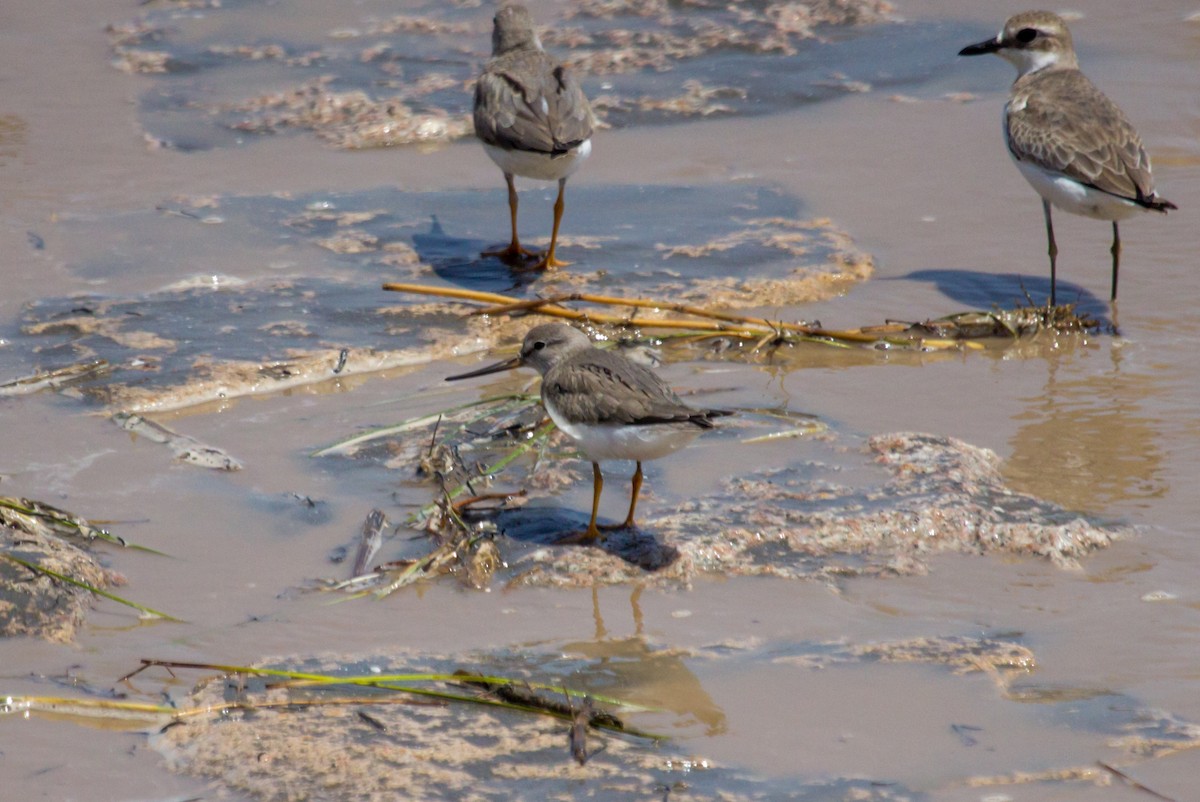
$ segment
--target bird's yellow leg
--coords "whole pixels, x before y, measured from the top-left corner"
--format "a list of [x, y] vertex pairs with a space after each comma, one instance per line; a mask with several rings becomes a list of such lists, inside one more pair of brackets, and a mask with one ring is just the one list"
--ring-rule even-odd
[[539, 262], [535, 265], [533, 269], [554, 269], [567, 266], [572, 263], [557, 259], [555, 255], [560, 225], [565, 206], [564, 197], [566, 178], [561, 178], [559, 182], [559, 188], [557, 198], [554, 207], [554, 215], [551, 242], [548, 250]]
[[590, 521], [588, 528], [584, 534], [585, 539], [590, 540], [598, 538], [600, 534], [596, 524], [599, 504], [603, 487], [603, 479], [598, 461], [593, 463], [594, 485], [593, 501]]
[[601, 529], [626, 529], [635, 527], [635, 512], [636, 506], [643, 480], [643, 472], [641, 462], [638, 460], [636, 470], [632, 478], [632, 482], [631, 499], [628, 513], [626, 519], [620, 524], [607, 525], [599, 527]]
[[601, 534], [596, 522], [599, 504], [603, 486], [603, 479], [598, 462], [592, 462], [594, 479], [594, 489], [591, 516], [588, 527], [584, 532], [566, 536], [555, 541], [560, 544], [571, 543], [589, 543], [599, 538]]

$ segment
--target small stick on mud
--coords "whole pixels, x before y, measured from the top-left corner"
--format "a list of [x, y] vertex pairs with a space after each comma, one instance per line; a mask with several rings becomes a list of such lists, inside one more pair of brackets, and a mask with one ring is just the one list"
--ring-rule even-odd
[[443, 419], [443, 415], [439, 414], [435, 422], [430, 436], [430, 440], [426, 456], [428, 457], [432, 457], [437, 441], [437, 436]]
[[513, 498], [522, 498], [526, 496], [528, 491], [524, 488], [519, 491], [513, 492], [494, 492], [475, 495], [465, 499], [458, 500], [451, 505], [455, 512], [461, 514], [469, 507], [481, 502], [491, 500], [497, 500], [506, 501]]
[[[551, 700], [539, 695], [530, 688], [511, 684], [499, 685], [483, 681], [479, 676], [461, 669], [455, 672], [465, 685], [482, 689], [505, 702], [548, 712], [573, 720], [577, 716], [573, 706]], [[613, 730], [624, 731], [628, 729], [618, 717], [603, 711], [598, 711], [593, 708], [588, 716], [587, 725], [594, 727], [602, 727]], [[564, 687], [562, 692], [569, 697]]]
[[1099, 766], [1124, 781], [1132, 787], [1165, 802], [1177, 802], [1172, 798], [1159, 793], [1139, 782], [1126, 773], [1103, 761], [1096, 761]]

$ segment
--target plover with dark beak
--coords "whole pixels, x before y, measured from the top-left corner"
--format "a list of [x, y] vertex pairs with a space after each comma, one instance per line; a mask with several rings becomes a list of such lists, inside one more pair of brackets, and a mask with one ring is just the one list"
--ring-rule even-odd
[[1030, 11], [1011, 16], [997, 36], [963, 48], [958, 55], [969, 56], [993, 53], [1012, 63], [1019, 73], [1004, 111], [1004, 135], [1010, 155], [1025, 178], [1042, 197], [1051, 269], [1050, 305], [1056, 304], [1056, 271], [1058, 251], [1054, 236], [1051, 206], [1076, 214], [1113, 222], [1111, 300], [1116, 302], [1121, 249], [1118, 221], [1145, 211], [1165, 212], [1178, 207], [1155, 193], [1150, 159], [1137, 132], [1124, 113], [1080, 71], [1070, 32], [1061, 17], [1047, 11]]

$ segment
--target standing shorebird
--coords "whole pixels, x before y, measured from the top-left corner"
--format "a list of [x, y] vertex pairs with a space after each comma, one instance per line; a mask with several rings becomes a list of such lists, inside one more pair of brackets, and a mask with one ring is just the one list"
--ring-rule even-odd
[[1080, 71], [1068, 27], [1058, 15], [1043, 11], [1030, 11], [1011, 16], [997, 36], [963, 48], [958, 55], [969, 56], [993, 53], [1012, 63], [1019, 72], [1004, 112], [1004, 133], [1008, 149], [1019, 170], [1043, 199], [1051, 272], [1050, 305], [1055, 305], [1056, 259], [1058, 252], [1053, 231], [1051, 204], [1074, 214], [1113, 222], [1111, 301], [1116, 301], [1121, 248], [1118, 221], [1148, 210], [1165, 213], [1178, 207], [1155, 194], [1150, 161], [1137, 132], [1122, 111]]
[[713, 418], [733, 414], [729, 411], [694, 408], [684, 403], [655, 373], [619, 354], [595, 348], [585, 333], [564, 324], [552, 323], [537, 326], [527, 333], [517, 357], [464, 374], [448, 377], [447, 381], [469, 378], [526, 366], [536, 369], [542, 376], [541, 399], [547, 413], [561, 431], [571, 438], [592, 463], [594, 482], [593, 504], [588, 529], [581, 535], [583, 540], [594, 540], [600, 533], [596, 521], [603, 480], [598, 461], [612, 459], [636, 460], [629, 511], [622, 524], [602, 528], [633, 528], [635, 510], [643, 478], [642, 461], [664, 457], [684, 447], [705, 430], [714, 428]]
[[540, 180], [558, 180], [558, 190], [550, 246], [533, 268], [551, 269], [569, 264], [556, 258], [555, 252], [564, 206], [564, 192], [567, 178], [576, 171], [590, 153], [594, 119], [588, 100], [570, 72], [546, 54], [533, 28], [533, 21], [526, 7], [516, 4], [505, 4], [494, 15], [493, 53], [477, 82], [474, 100], [474, 128], [489, 157], [501, 168], [507, 184], [512, 234], [508, 248], [482, 253], [518, 263], [537, 254], [521, 247], [517, 232], [518, 198], [514, 183], [514, 174]]

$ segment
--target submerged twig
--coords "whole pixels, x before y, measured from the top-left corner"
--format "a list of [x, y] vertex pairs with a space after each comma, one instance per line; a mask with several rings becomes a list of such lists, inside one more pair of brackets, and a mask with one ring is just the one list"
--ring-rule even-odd
[[241, 470], [243, 466], [239, 460], [217, 447], [205, 444], [188, 435], [179, 434], [163, 424], [141, 415], [127, 412], [116, 412], [112, 417], [113, 422], [121, 428], [155, 443], [166, 445], [179, 461], [199, 467], [232, 472]]
[[[636, 731], [627, 726], [620, 718], [608, 712], [596, 710], [593, 703], [597, 697], [612, 705], [616, 700], [593, 696], [589, 693], [569, 690], [564, 686], [551, 686], [533, 683], [511, 683], [496, 684], [492, 679], [460, 670], [454, 674], [461, 677], [467, 686], [480, 687], [501, 701], [526, 710], [542, 712], [571, 722], [569, 737], [573, 756], [583, 765], [587, 760], [586, 732], [588, 728], [631, 734], [657, 739], [661, 737]], [[534, 689], [562, 692], [566, 702], [559, 702], [554, 699], [537, 694]], [[577, 698], [582, 700], [577, 709], [572, 701]]]

